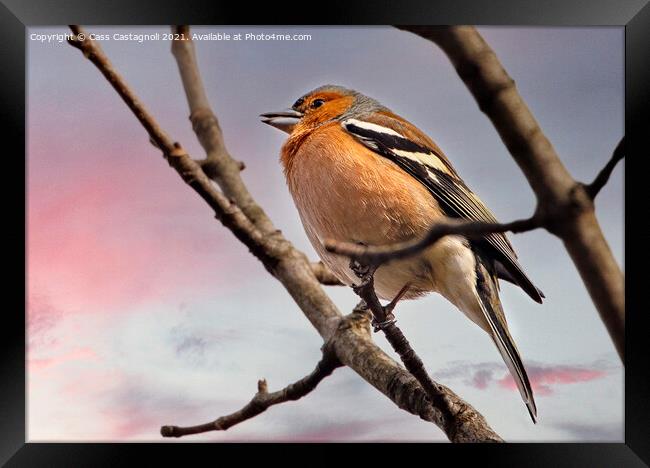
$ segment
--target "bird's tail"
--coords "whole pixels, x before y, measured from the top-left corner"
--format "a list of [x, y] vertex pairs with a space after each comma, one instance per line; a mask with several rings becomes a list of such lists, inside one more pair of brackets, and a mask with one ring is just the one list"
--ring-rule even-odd
[[520, 393], [526, 405], [533, 422], [536, 423], [537, 417], [537, 411], [532, 388], [522, 361], [516, 346], [509, 332], [504, 314], [498, 294], [498, 290], [496, 273], [484, 262], [480, 255], [476, 255], [477, 263], [476, 269], [477, 277], [476, 291], [483, 314], [489, 326], [489, 332], [516, 383]]

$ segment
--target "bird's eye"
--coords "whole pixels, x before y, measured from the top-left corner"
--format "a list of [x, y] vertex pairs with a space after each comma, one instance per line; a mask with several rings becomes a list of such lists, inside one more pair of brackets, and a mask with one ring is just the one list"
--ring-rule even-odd
[[321, 99], [317, 99], [312, 102], [311, 107], [312, 108], [314, 109], [319, 107], [323, 105], [325, 101]]

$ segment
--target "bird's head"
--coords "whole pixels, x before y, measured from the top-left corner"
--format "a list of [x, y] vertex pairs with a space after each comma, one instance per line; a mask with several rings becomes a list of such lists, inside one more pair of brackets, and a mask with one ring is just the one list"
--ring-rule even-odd
[[325, 85], [311, 91], [298, 98], [290, 108], [283, 111], [260, 114], [263, 122], [290, 134], [296, 130], [309, 130], [329, 121], [338, 120], [353, 113], [368, 110], [376, 110], [382, 107], [375, 101], [353, 90], [334, 85]]

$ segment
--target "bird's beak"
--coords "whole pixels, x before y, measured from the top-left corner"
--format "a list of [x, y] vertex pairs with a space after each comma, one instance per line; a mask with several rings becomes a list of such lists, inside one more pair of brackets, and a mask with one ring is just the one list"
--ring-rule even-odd
[[261, 114], [262, 122], [272, 126], [289, 134], [292, 132], [294, 127], [303, 115], [302, 113], [292, 109], [288, 109], [278, 112], [272, 112]]

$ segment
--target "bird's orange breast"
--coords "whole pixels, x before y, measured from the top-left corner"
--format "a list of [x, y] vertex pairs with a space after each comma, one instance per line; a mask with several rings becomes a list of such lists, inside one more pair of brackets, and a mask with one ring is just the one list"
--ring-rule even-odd
[[[283, 148], [282, 159], [288, 184], [309, 240], [320, 257], [340, 280], [348, 284], [355, 284], [359, 280], [350, 269], [348, 259], [326, 251], [323, 244], [325, 240], [359, 242], [369, 245], [383, 245], [402, 241], [423, 235], [443, 214], [436, 200], [423, 185], [392, 162], [375, 153], [357, 141], [335, 122], [309, 133], [292, 134]], [[404, 298], [414, 298], [431, 291], [444, 292], [444, 278], [449, 267], [465, 250], [461, 241], [450, 236], [415, 256], [382, 265], [375, 274], [375, 290], [380, 298], [391, 300], [406, 284], [410, 285]]]
[[292, 135], [283, 148], [283, 161], [288, 185], [306, 228], [312, 230], [321, 240], [330, 239], [379, 245], [408, 239], [421, 234], [442, 214], [437, 202], [424, 186], [392, 162], [375, 153], [361, 144], [341, 128], [338, 122], [333, 122], [306, 134]]

